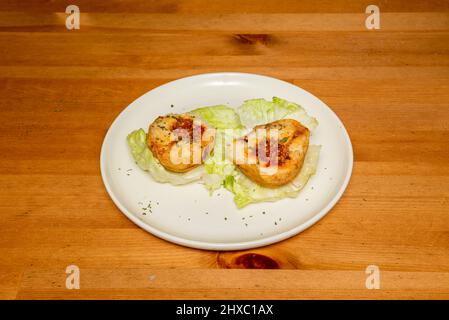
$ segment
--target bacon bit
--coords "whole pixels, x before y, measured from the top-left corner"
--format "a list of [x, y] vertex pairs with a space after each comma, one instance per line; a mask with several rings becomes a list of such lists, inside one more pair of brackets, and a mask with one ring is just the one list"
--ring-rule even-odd
[[191, 136], [193, 133], [193, 120], [189, 118], [182, 118], [180, 117], [175, 120], [177, 121], [173, 129], [174, 130], [178, 129], [182, 129], [188, 131]]
[[[174, 127], [173, 126], [173, 130], [178, 130], [178, 129], [182, 130], [187, 131], [189, 135], [191, 140], [193, 139], [193, 119], [189, 118], [177, 117], [179, 118], [176, 118], [177, 121]], [[204, 125], [201, 125], [201, 137], [206, 129], [206, 128]]]
[[[267, 160], [266, 167], [267, 166], [271, 163], [273, 163], [274, 158], [277, 157], [277, 164], [280, 165], [285, 164], [286, 160], [290, 159], [288, 147], [286, 144], [277, 142], [273, 143], [274, 147], [277, 143], [277, 153], [273, 154], [270, 154], [270, 139], [268, 138], [265, 142], [265, 159], [270, 159], [269, 164]], [[257, 158], [259, 155], [259, 150], [262, 150], [264, 146], [264, 141], [260, 141], [257, 147], [256, 154]]]

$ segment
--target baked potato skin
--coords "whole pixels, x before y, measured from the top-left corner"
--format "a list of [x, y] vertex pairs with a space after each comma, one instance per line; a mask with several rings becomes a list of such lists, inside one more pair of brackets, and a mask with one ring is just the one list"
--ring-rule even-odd
[[[213, 137], [209, 137], [207, 141], [201, 140], [201, 159], [200, 163], [196, 163], [193, 158], [194, 151], [193, 134], [192, 135], [194, 117], [189, 115], [179, 114], [171, 114], [164, 116], [159, 116], [149, 127], [147, 138], [147, 144], [153, 154], [166, 169], [171, 171], [180, 173], [189, 171], [201, 164], [205, 153], [209, 152], [213, 146]], [[190, 133], [190, 159], [189, 163], [174, 163], [171, 159], [171, 154], [172, 148], [178, 148], [177, 142], [172, 140], [171, 133], [177, 129], [183, 129]], [[201, 124], [201, 135], [208, 129], [204, 124]]]
[[[250, 164], [246, 162], [242, 164], [237, 162], [235, 164], [248, 178], [264, 187], [273, 188], [279, 187], [292, 181], [298, 174], [303, 166], [305, 155], [308, 149], [310, 133], [308, 129], [293, 119], [283, 119], [263, 125], [256, 126], [253, 131], [242, 139], [248, 141], [248, 135], [255, 132], [259, 129], [263, 129], [267, 130], [267, 136], [270, 130], [277, 129], [278, 131], [277, 169], [270, 173], [264, 172], [263, 167], [267, 165], [266, 163], [261, 163], [257, 157], [256, 163]], [[248, 159], [248, 150], [251, 148], [245, 148], [244, 154], [246, 159]], [[258, 147], [260, 142], [256, 138], [256, 146]], [[265, 144], [270, 145], [269, 138]]]

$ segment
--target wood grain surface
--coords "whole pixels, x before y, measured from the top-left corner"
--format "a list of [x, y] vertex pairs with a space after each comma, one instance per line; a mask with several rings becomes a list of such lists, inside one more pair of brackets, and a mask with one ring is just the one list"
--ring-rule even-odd
[[[253, 299], [354, 298], [449, 298], [449, 1], [376, 1], [329, 0], [319, 1], [271, 0], [89, 1], [34, 1], [2, 0], [0, 7], [0, 299], [168, 298], [172, 299], [231, 298]], [[212, 71], [242, 71], [270, 75], [296, 84], [318, 96], [336, 112], [345, 124], [353, 142], [355, 161], [353, 175], [347, 191], [333, 210], [313, 227], [286, 241], [256, 250], [222, 253], [189, 249], [160, 240], [135, 226], [114, 205], [103, 187], [99, 167], [99, 155], [102, 141], [111, 122], [129, 103], [156, 86], [180, 77]], [[65, 26], [65, 7], [70, 4], [79, 5], [81, 12], [81, 29], [69, 31]], [[381, 30], [365, 29], [365, 7], [370, 4], [379, 5], [381, 12]], [[81, 290], [66, 290], [66, 267], [72, 264], [79, 266], [81, 273]], [[381, 289], [368, 290], [365, 286], [367, 265], [377, 265], [380, 269]]]

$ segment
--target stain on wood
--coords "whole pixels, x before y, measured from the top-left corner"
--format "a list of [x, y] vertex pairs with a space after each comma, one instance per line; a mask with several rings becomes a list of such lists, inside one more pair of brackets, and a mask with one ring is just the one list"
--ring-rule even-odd
[[266, 45], [272, 42], [273, 42], [273, 38], [270, 35], [266, 34], [237, 34], [233, 37], [240, 43], [247, 44], [251, 45], [260, 44]]
[[287, 252], [286, 251], [270, 249], [254, 249], [256, 250], [233, 252], [226, 252], [218, 253], [217, 258], [217, 264], [220, 268], [231, 269], [298, 269], [299, 264], [295, 257]]

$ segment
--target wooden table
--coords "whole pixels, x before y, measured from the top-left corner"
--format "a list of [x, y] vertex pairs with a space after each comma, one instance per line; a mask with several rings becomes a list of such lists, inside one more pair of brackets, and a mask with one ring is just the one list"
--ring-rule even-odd
[[[255, 0], [107, 1], [74, 0], [81, 10], [81, 29], [68, 31], [65, 26], [67, 1], [0, 1], [0, 3], [0, 290], [0, 299], [88, 298], [270, 298], [291, 299], [316, 298], [449, 298], [449, 1], [354, 1], [350, 0], [314, 1]], [[353, 142], [355, 159], [354, 172], [348, 189], [336, 207], [321, 221], [301, 234], [281, 243], [246, 252], [222, 253], [189, 249], [160, 240], [135, 226], [114, 205], [103, 187], [99, 167], [100, 147], [108, 127], [124, 107], [148, 90], [175, 78], [212, 71], [239, 71], [265, 74], [292, 82], [313, 93], [329, 105], [345, 123]], [[235, 258], [249, 252], [273, 260], [280, 266], [279, 270], [248, 270], [235, 263]], [[365, 7], [377, 3], [381, 11], [381, 30], [367, 30], [365, 26]], [[81, 290], [66, 290], [66, 267], [73, 263], [80, 268]], [[367, 265], [380, 267], [380, 289], [366, 289]], [[248, 265], [263, 267], [254, 260], [248, 255]]]

